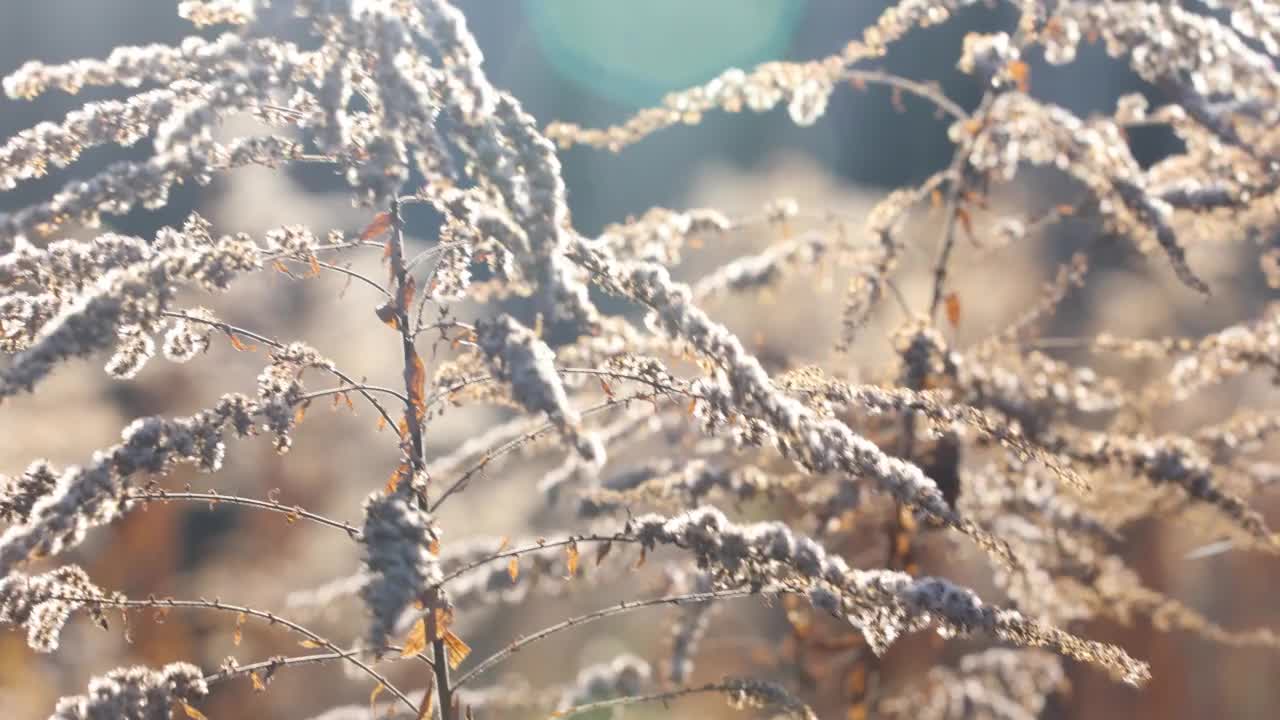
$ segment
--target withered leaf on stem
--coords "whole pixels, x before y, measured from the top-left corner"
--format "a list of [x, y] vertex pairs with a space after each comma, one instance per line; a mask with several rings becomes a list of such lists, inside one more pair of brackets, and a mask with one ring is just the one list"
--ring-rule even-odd
[[951, 292], [945, 296], [945, 310], [948, 321], [953, 328], [958, 327], [961, 317], [961, 303], [957, 293]]
[[566, 545], [566, 560], [567, 574], [568, 578], [572, 578], [576, 576], [579, 566], [580, 555], [576, 542]]
[[413, 363], [410, 380], [409, 395], [409, 400], [415, 414], [416, 419], [421, 422], [425, 416], [427, 409], [425, 392], [426, 376], [426, 371], [424, 363], [420, 355], [416, 351], [413, 355]]
[[384, 211], [376, 214], [372, 220], [362, 231], [359, 237], [363, 241], [371, 240], [383, 234], [389, 230], [392, 224], [392, 217], [389, 212]]
[[381, 321], [393, 330], [399, 330], [399, 317], [398, 308], [391, 300], [375, 308], [375, 313], [379, 319]]
[[401, 653], [401, 658], [406, 658], [414, 656], [424, 651], [427, 645], [426, 632], [426, 623], [425, 619], [419, 619], [413, 626], [410, 632], [404, 641]]

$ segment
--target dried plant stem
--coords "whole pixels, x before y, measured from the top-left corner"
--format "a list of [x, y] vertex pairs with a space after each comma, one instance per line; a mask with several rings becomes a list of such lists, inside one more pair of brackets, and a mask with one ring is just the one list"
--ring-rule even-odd
[[[547, 422], [521, 436], [511, 440], [486, 453], [481, 460], [466, 471], [443, 492], [430, 506], [429, 511], [434, 513], [448, 497], [465, 488], [469, 481], [497, 458], [515, 450], [540, 436], [555, 431], [555, 423]], [[636, 394], [623, 397], [614, 398], [582, 410], [580, 414], [584, 417], [639, 400], [652, 400], [656, 397], [651, 394]], [[478, 380], [487, 381], [491, 378], [483, 378]]]
[[[410, 307], [413, 290], [404, 255], [404, 225], [399, 198], [392, 200], [390, 206], [391, 232], [389, 260], [394, 286], [394, 309], [396, 324], [401, 340], [403, 363], [405, 421], [409, 437], [409, 463], [416, 475], [425, 473], [425, 458], [422, 421], [425, 416], [425, 406], [417, 407], [411, 398], [415, 397], [415, 388], [423, 382], [421, 360], [414, 345], [414, 330], [410, 323]], [[453, 720], [453, 698], [450, 684], [448, 651], [442, 630], [437, 627], [434, 616], [427, 623], [433, 651], [433, 666], [441, 720]], [[427, 612], [435, 612], [434, 603], [428, 602]], [[425, 506], [426, 496], [420, 496], [418, 501]], [[418, 402], [425, 403], [425, 399], [419, 395]]]
[[335, 520], [297, 506], [287, 506], [278, 501], [264, 500], [215, 492], [170, 491], [156, 488], [144, 490], [126, 495], [124, 499], [148, 502], [182, 500], [207, 503], [211, 506], [223, 503], [238, 505], [271, 511], [286, 515], [290, 522], [299, 518], [344, 531], [354, 540], [359, 540], [361, 536], [360, 529], [345, 521]]
[[748, 587], [710, 592], [667, 596], [648, 600], [626, 601], [589, 613], [571, 618], [515, 640], [485, 659], [457, 680], [454, 687], [460, 687], [531, 644], [564, 630], [606, 618], [644, 608], [663, 606], [674, 606], [762, 594], [762, 590]]
[[481, 559], [475, 560], [456, 569], [442, 578], [434, 587], [443, 587], [452, 580], [471, 571], [489, 563], [518, 556], [537, 551], [580, 544], [603, 543], [634, 543], [639, 541], [635, 538], [624, 534], [615, 534], [611, 535], [579, 535], [555, 541], [539, 542], [498, 552]]
[[[369, 648], [353, 647], [348, 649], [325, 653], [317, 653], [295, 656], [274, 656], [265, 660], [225, 669], [204, 677], [205, 681], [209, 683], [220, 682], [252, 674], [264, 669], [269, 674], [280, 668], [309, 664], [317, 664], [337, 660], [343, 660], [361, 652], [366, 652]], [[381, 653], [394, 653], [398, 655], [403, 651], [402, 646], [390, 645], [377, 649]], [[418, 654], [413, 657], [430, 666], [432, 661], [423, 654]]]
[[957, 120], [964, 121], [970, 117], [966, 111], [942, 92], [938, 87], [882, 71], [862, 70], [849, 70], [844, 73], [844, 78], [855, 83], [876, 84], [911, 93], [931, 102], [948, 115]]
[[169, 598], [151, 598], [144, 600], [105, 597], [52, 595], [48, 599], [99, 606], [154, 609], [181, 608], [212, 610], [235, 613], [266, 620], [269, 624], [282, 626], [333, 652], [335, 659], [341, 659], [350, 663], [380, 683], [399, 700], [416, 713], [419, 709], [411, 700], [384, 676], [355, 656], [360, 650], [345, 650], [318, 634], [302, 625], [271, 612], [244, 606], [226, 603], [219, 600], [180, 600]]
[[[179, 311], [166, 311], [161, 312], [164, 316], [210, 326], [218, 329], [225, 333], [242, 336], [277, 349], [284, 349], [286, 345], [271, 338], [220, 320], [204, 318]], [[363, 384], [336, 368], [330, 368], [327, 370], [342, 382], [349, 385], [373, 406], [378, 411], [389, 426], [395, 427], [396, 423], [383, 405], [373, 396], [371, 391], [363, 389], [357, 389]]]
[[713, 693], [730, 694], [742, 690], [745, 682], [727, 679], [722, 681], [709, 683], [699, 686], [691, 686], [655, 693], [622, 697], [579, 705], [558, 711], [554, 714], [554, 718], [567, 718], [598, 710], [619, 708], [643, 703], [656, 702], [666, 703], [669, 701], [693, 695]]

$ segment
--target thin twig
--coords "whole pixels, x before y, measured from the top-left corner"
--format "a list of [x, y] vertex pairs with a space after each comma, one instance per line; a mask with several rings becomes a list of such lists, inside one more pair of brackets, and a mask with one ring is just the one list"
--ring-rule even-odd
[[747, 587], [702, 593], [671, 595], [653, 599], [625, 601], [609, 607], [565, 620], [529, 635], [519, 638], [488, 657], [457, 680], [454, 687], [461, 687], [527, 646], [563, 630], [642, 608], [672, 605], [679, 605], [755, 595], [764, 591]]
[[184, 600], [154, 598], [143, 600], [103, 597], [49, 595], [46, 599], [116, 607], [128, 607], [157, 609], [168, 608], [191, 608], [232, 612], [265, 620], [274, 625], [280, 625], [333, 652], [336, 656], [349, 662], [380, 683], [399, 700], [416, 713], [419, 709], [411, 700], [384, 676], [356, 657], [357, 650], [343, 650], [322, 636], [297, 623], [270, 612], [239, 605], [224, 603], [219, 600]]
[[335, 520], [297, 506], [287, 506], [278, 501], [264, 500], [214, 492], [172, 491], [161, 489], [149, 489], [126, 494], [124, 499], [146, 502], [181, 500], [204, 502], [211, 504], [225, 503], [272, 511], [284, 514], [292, 521], [299, 518], [344, 531], [354, 540], [360, 540], [362, 535], [360, 530], [347, 522]]

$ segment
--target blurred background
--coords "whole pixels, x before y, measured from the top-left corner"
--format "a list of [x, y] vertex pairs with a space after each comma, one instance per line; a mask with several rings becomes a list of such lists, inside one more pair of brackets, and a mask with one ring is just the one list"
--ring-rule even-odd
[[[710, 112], [698, 127], [672, 127], [616, 154], [578, 147], [561, 154], [576, 228], [588, 234], [653, 207], [716, 207], [731, 217], [757, 215], [772, 198], [793, 197], [802, 209], [797, 225], [825, 226], [830, 212], [856, 226], [887, 191], [920, 183], [952, 158], [946, 121], [921, 99], [895, 97], [884, 88], [838, 88], [825, 115], [813, 128], [795, 128], [783, 109], [763, 115]], [[480, 43], [493, 84], [510, 89], [540, 121], [562, 120], [599, 128], [659, 102], [665, 93], [704, 82], [726, 68], [779, 59], [807, 60], [837, 52], [888, 5], [870, 0], [649, 0], [638, 2], [472, 0], [460, 3]], [[359, 568], [359, 548], [339, 533], [229, 506], [155, 504], [101, 530], [66, 560], [81, 563], [100, 586], [135, 596], [216, 597], [264, 608], [279, 608], [290, 590], [315, 587]], [[184, 366], [155, 358], [133, 383], [114, 382], [99, 370], [106, 357], [62, 366], [36, 396], [21, 397], [0, 409], [0, 473], [17, 474], [38, 456], [62, 465], [82, 462], [136, 416], [190, 414], [228, 391], [251, 391], [264, 357], [216, 340], [209, 353]], [[1153, 665], [1154, 682], [1141, 692], [1118, 686], [1096, 672], [1070, 664], [1073, 689], [1048, 708], [1053, 718], [1272, 718], [1280, 704], [1275, 653], [1225, 648], [1184, 633], [1160, 633], [1140, 618], [1130, 628], [1101, 623], [1079, 629], [1086, 636], [1114, 641]], [[234, 615], [174, 611], [161, 620], [142, 613], [104, 634], [80, 618], [67, 627], [59, 653], [37, 656], [17, 633], [0, 632], [0, 717], [45, 717], [58, 696], [82, 692], [88, 678], [125, 663], [159, 664], [185, 658], [212, 670], [229, 654], [244, 662], [298, 650], [290, 637], [250, 620], [240, 646], [233, 644]], [[1160, 258], [1147, 260], [1123, 242], [1096, 250], [1087, 284], [1065, 304], [1045, 334], [1074, 336], [1109, 331], [1122, 336], [1198, 335], [1251, 316], [1272, 299], [1249, 249], [1227, 244], [1193, 248], [1190, 261], [1216, 291], [1208, 303], [1176, 283]], [[236, 443], [225, 470], [212, 477], [181, 469], [163, 484], [262, 497], [277, 487], [283, 500], [357, 523], [361, 498], [382, 484], [397, 462], [392, 434], [376, 432], [372, 410], [332, 412], [315, 407], [283, 459], [263, 440]], [[262, 273], [219, 298], [190, 297], [226, 320], [284, 340], [304, 338], [356, 377], [396, 378], [398, 341], [372, 318], [375, 296], [331, 277], [304, 282]], [[352, 208], [333, 173], [312, 167], [280, 172], [246, 168], [200, 187], [175, 187], [170, 207], [108, 219], [110, 230], [145, 236], [198, 210], [221, 232], [258, 232], [287, 223], [354, 230], [368, 223], [370, 212]], [[164, 1], [43, 0], [0, 4], [0, 75], [31, 59], [53, 62], [106, 55], [116, 45], [174, 42], [192, 31]], [[1231, 628], [1280, 627], [1276, 560], [1243, 552], [1190, 561], [1185, 552], [1208, 539], [1155, 521], [1132, 530], [1130, 560], [1146, 582]], [[1088, 244], [1094, 224], [1082, 218], [998, 251], [964, 246], [957, 259], [955, 288], [964, 302], [964, 321], [948, 331], [955, 346], [971, 345], [1018, 314], [1063, 260]], [[708, 310], [788, 366], [834, 361], [844, 277], [800, 278], [767, 297], [711, 305]], [[628, 651], [650, 658], [663, 656], [667, 616], [655, 610], [561, 635], [508, 664], [536, 684], [570, 682], [575, 668]], [[254, 694], [247, 682], [219, 687], [201, 707], [209, 718], [311, 716], [335, 704], [367, 702], [369, 683], [332, 667], [281, 672], [266, 694]], [[933, 80], [966, 109], [976, 104], [981, 88], [954, 68], [966, 32], [1007, 29], [1014, 19], [1007, 7], [969, 8], [947, 24], [913, 32], [874, 67], [919, 80]], [[1032, 92], [1081, 114], [1112, 111], [1119, 96], [1135, 91], [1161, 98], [1097, 46], [1085, 45], [1076, 63], [1056, 68], [1030, 57]], [[538, 497], [505, 482], [479, 483], [449, 506], [441, 520], [447, 539], [542, 533], [559, 522], [537, 512]], [[503, 607], [464, 618], [459, 631], [481, 657], [517, 635], [636, 593], [614, 587], [569, 595], [518, 611]], [[1079, 191], [1052, 174], [1029, 172], [996, 193], [995, 209], [976, 229], [986, 234], [999, 215], [1027, 215], [1075, 198]], [[1169, 417], [1171, 429], [1221, 419], [1243, 403], [1274, 409], [1278, 395], [1265, 378], [1245, 377]], [[132, 148], [96, 148], [74, 166], [0, 196], [0, 211], [21, 207], [114, 160], [147, 156], [145, 140]], [[74, 98], [54, 93], [30, 103], [0, 98], [0, 135], [5, 137], [115, 92], [90, 88]], [[922, 252], [903, 269], [901, 286], [918, 311], [926, 307], [938, 218], [920, 214], [908, 231]], [[443, 453], [505, 416], [494, 410], [460, 408], [428, 428], [432, 453]], [[884, 370], [888, 335], [903, 319], [890, 314], [876, 322], [839, 369], [874, 380]], [[692, 250], [676, 273], [688, 278], [777, 238], [778, 228], [763, 226], [734, 236], [731, 246]], [[751, 635], [775, 614], [740, 605], [713, 618], [711, 638]], [[1144, 163], [1155, 162], [1180, 146], [1171, 133], [1158, 128], [1132, 131], [1132, 151]], [[712, 639], [698, 666], [708, 679], [742, 661], [742, 646]], [[637, 709], [637, 717], [728, 713], [718, 701]], [[360, 606], [347, 600], [315, 622], [319, 628], [361, 627]], [[414, 242], [425, 248], [432, 240], [431, 218], [410, 214]], [[544, 456], [518, 469], [527, 489], [556, 459]], [[1263, 496], [1256, 504], [1275, 519], [1276, 498]], [[417, 689], [423, 680], [402, 669], [404, 684]], [[1147, 370], [1130, 364], [1116, 372], [1140, 375]], [[482, 311], [469, 305], [458, 315], [469, 320]]]

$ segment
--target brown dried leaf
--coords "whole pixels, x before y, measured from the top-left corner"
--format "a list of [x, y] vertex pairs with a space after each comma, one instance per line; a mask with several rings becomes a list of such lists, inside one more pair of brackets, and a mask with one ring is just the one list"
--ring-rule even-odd
[[399, 321], [397, 307], [389, 301], [375, 308], [375, 313], [382, 322], [394, 330], [399, 330]]
[[409, 276], [401, 291], [401, 298], [400, 307], [404, 308], [407, 310], [412, 307], [416, 292], [416, 281], [414, 277]]
[[413, 356], [413, 366], [411, 372], [409, 394], [409, 401], [414, 410], [417, 421], [421, 422], [424, 418], [427, 410], [425, 389], [426, 379], [426, 372], [424, 363], [420, 355], [415, 352]]
[[573, 542], [566, 546], [566, 550], [567, 558], [566, 562], [568, 578], [572, 578], [576, 576], [579, 567], [580, 555], [576, 542]]
[[391, 228], [392, 222], [392, 217], [390, 212], [385, 211], [377, 214], [373, 219], [362, 231], [359, 238], [363, 241], [370, 240], [379, 236], [386, 232]]
[[414, 656], [424, 651], [427, 645], [426, 632], [426, 624], [425, 619], [419, 619], [414, 625], [404, 642], [401, 654], [402, 659]]
[[447, 654], [448, 662], [450, 669], [455, 670], [460, 666], [471, 653], [471, 648], [454, 633], [446, 629], [443, 639], [444, 643], [448, 650]]
[[434, 704], [434, 688], [435, 690], [434, 676], [432, 676], [426, 688], [425, 687], [423, 698], [419, 705], [420, 705], [419, 713], [416, 720], [424, 720], [433, 716]]
[[608, 541], [600, 544], [596, 553], [596, 564], [599, 566], [612, 549], [612, 541]]
[[1020, 92], [1025, 93], [1029, 92], [1030, 67], [1026, 62], [1019, 60], [1015, 60], [1009, 64], [1007, 69], [1014, 80]]
[[412, 470], [407, 462], [401, 462], [393, 472], [389, 478], [384, 489], [387, 494], [394, 493], [401, 482], [410, 476]]
[[239, 339], [237, 335], [231, 332], [226, 332], [234, 349], [241, 352], [251, 352], [256, 351], [257, 347], [254, 345], [246, 344]]
[[957, 293], [953, 292], [946, 295], [945, 300], [945, 308], [947, 319], [954, 329], [957, 327], [961, 318], [961, 303]]

